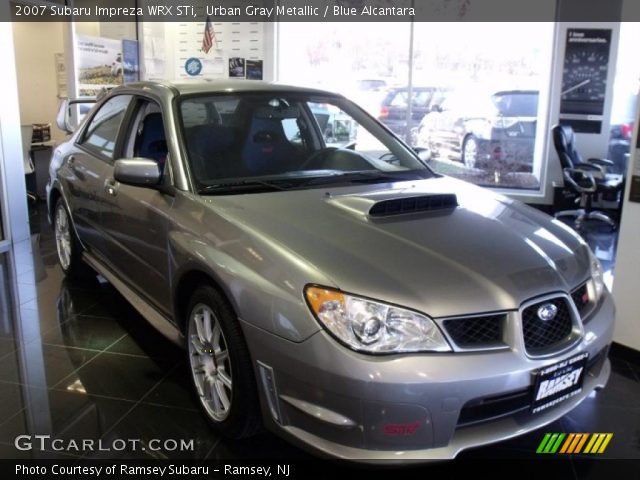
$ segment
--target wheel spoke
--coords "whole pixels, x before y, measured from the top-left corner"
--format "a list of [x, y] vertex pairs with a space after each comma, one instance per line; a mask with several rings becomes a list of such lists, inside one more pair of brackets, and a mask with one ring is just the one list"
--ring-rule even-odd
[[232, 389], [232, 381], [230, 377], [226, 373], [225, 369], [220, 369], [219, 367], [218, 374], [218, 378], [222, 384], [230, 390]]
[[206, 387], [208, 391], [208, 401], [212, 402], [215, 413], [220, 414], [222, 409], [221, 399], [220, 398], [217, 391], [215, 379], [210, 376], [207, 380]]
[[[207, 308], [203, 308], [203, 325], [204, 341], [211, 343], [212, 341], [212, 322], [216, 321], [212, 319], [211, 311]], [[215, 323], [217, 324], [217, 320]]]
[[220, 366], [224, 365], [224, 362], [228, 359], [229, 355], [227, 350], [222, 350], [216, 351], [214, 346], [214, 352], [216, 364], [220, 367]]
[[205, 334], [204, 319], [204, 315], [201, 313], [199, 313], [194, 315], [194, 321], [196, 329], [197, 335], [199, 338], [202, 344], [206, 343], [207, 339]]
[[192, 345], [195, 350], [196, 351], [192, 353], [199, 355], [198, 356], [202, 354], [204, 349], [204, 345], [200, 338], [198, 334], [194, 334], [190, 336], [191, 342]]
[[219, 378], [214, 381], [216, 392], [224, 410], [228, 410], [230, 406], [230, 400], [225, 389], [225, 386]]
[[193, 368], [194, 377], [194, 381], [199, 396], [207, 398], [206, 397], [207, 393], [205, 390], [205, 379], [204, 372], [197, 371], [197, 369]]

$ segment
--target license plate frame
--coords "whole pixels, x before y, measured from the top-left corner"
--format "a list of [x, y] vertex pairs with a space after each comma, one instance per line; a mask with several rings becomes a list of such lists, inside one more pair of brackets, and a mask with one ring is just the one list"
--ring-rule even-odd
[[582, 391], [589, 355], [586, 351], [566, 359], [533, 372], [533, 393], [531, 405], [531, 413], [535, 414], [540, 413], [558, 404], [562, 403]]

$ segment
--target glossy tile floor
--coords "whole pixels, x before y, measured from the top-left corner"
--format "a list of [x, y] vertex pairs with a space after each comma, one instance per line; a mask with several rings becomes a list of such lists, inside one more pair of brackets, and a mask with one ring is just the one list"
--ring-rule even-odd
[[[222, 440], [209, 427], [200, 412], [190, 386], [184, 352], [157, 334], [109, 284], [99, 280], [78, 284], [65, 281], [57, 262], [53, 237], [40, 208], [32, 219], [33, 240], [15, 246], [13, 251], [0, 258], [0, 458], [64, 458], [77, 453], [19, 451], [14, 446], [15, 436], [26, 434], [46, 434], [63, 439], [101, 439], [109, 444], [115, 439], [140, 439], [143, 445], [152, 439], [194, 440], [194, 451], [156, 451], [133, 449], [130, 444], [120, 452], [93, 452], [85, 455], [102, 458], [142, 458], [253, 459], [264, 458], [305, 459], [308, 455], [267, 432], [250, 441], [234, 442]], [[585, 402], [570, 414], [544, 429], [516, 439], [463, 453], [464, 458], [489, 457], [531, 458], [545, 432], [613, 432], [614, 436], [604, 456], [611, 458], [640, 458], [640, 366], [613, 357], [613, 372], [608, 387]], [[601, 257], [615, 252], [615, 238], [609, 233], [595, 232], [590, 242], [598, 242]], [[555, 468], [565, 469], [570, 479], [581, 466], [570, 456], [563, 456]]]

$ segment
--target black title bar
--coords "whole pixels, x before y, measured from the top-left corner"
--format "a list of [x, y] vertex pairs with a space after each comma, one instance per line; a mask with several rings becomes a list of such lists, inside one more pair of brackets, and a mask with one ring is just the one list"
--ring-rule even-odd
[[440, 22], [445, 21], [478, 22], [508, 21], [513, 22], [551, 21], [596, 22], [640, 21], [640, 8], [629, 8], [623, 12], [621, 0], [83, 0], [48, 2], [39, 4], [37, 0], [29, 3], [10, 2], [8, 9], [0, 9], [0, 21], [21, 21], [132, 22], [136, 21], [155, 22], [191, 22], [204, 21], [208, 15], [213, 22], [408, 22]]

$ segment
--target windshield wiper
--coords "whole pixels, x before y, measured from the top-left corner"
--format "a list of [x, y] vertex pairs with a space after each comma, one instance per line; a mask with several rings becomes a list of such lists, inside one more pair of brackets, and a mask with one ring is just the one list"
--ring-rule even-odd
[[413, 171], [405, 171], [387, 172], [381, 171], [367, 170], [365, 171], [352, 172], [345, 175], [350, 183], [367, 183], [390, 182], [420, 180], [428, 178], [419, 172]]
[[278, 182], [258, 180], [241, 180], [237, 181], [206, 185], [199, 188], [198, 192], [201, 194], [222, 194], [246, 192], [254, 193], [264, 191], [280, 191], [287, 190], [287, 187]]

